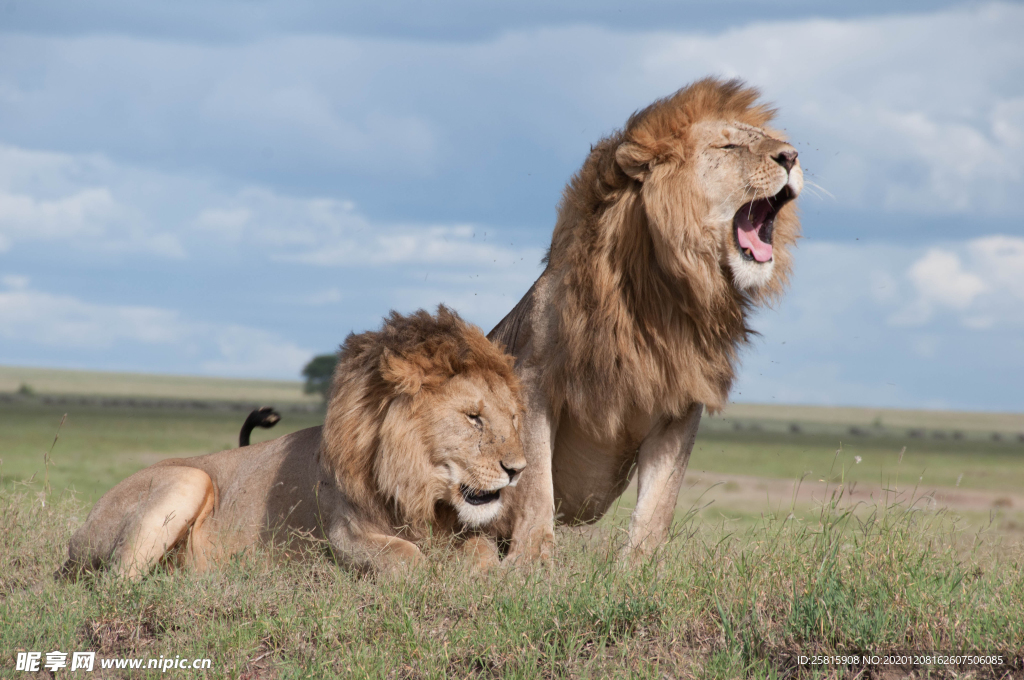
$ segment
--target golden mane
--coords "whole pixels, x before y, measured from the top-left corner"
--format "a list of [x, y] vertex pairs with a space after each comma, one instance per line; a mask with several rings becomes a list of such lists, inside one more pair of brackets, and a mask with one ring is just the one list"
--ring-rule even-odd
[[[405, 317], [392, 310], [381, 330], [349, 335], [341, 347], [325, 421], [320, 456], [322, 466], [334, 476], [353, 502], [369, 514], [388, 513], [387, 522], [419, 526], [433, 520], [440, 488], [430, 472], [429, 443], [422, 440], [414, 421], [426, 416], [421, 406], [430, 404], [430, 395], [456, 375], [481, 377], [491, 387], [504, 383], [516, 401], [520, 401], [520, 386], [513, 370], [513, 359], [489, 341], [479, 329], [463, 321], [454, 311], [440, 304], [435, 318], [423, 310]], [[398, 494], [383, 493], [389, 479], [397, 477], [405, 480]]]
[[[799, 223], [793, 205], [784, 206], [775, 221], [775, 272], [768, 286], [749, 293], [734, 286], [719, 245], [703, 226], [710, 210], [688, 158], [691, 127], [704, 120], [722, 120], [763, 128], [771, 119], [775, 110], [755, 103], [760, 93], [736, 80], [722, 82], [708, 77], [631, 115], [624, 129], [600, 141], [565, 189], [547, 260], [548, 271], [566, 272], [559, 294], [554, 355], [546, 358], [545, 387], [556, 413], [566, 407], [585, 430], [610, 437], [621, 430], [622, 419], [630, 413], [660, 413], [681, 418], [692, 403], [703, 403], [713, 412], [724, 407], [734, 376], [738, 345], [753, 333], [744, 318], [750, 307], [774, 299], [783, 291], [792, 265], [788, 248], [799, 236]], [[491, 335], [516, 354], [521, 320], [529, 315], [533, 297], [529, 293]]]

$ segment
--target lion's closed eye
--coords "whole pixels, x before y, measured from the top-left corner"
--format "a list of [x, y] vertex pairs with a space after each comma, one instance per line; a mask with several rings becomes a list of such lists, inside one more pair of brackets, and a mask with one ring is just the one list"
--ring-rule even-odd
[[483, 420], [479, 414], [466, 414], [469, 420], [476, 428], [481, 429], [483, 428]]

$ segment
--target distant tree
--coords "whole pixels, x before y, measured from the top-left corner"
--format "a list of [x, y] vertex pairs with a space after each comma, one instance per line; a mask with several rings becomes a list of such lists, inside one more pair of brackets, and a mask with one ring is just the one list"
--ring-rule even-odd
[[306, 364], [302, 371], [302, 375], [306, 378], [304, 393], [313, 394], [319, 393], [326, 400], [330, 391], [331, 380], [338, 358], [336, 354], [326, 354], [316, 356]]

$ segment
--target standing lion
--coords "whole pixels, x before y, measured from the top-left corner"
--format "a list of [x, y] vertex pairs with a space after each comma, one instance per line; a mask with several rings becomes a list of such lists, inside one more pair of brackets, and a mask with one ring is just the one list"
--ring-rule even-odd
[[544, 272], [518, 304], [489, 334], [514, 354], [527, 406], [523, 437], [529, 467], [516, 491], [510, 558], [547, 557], [553, 540], [552, 521], [592, 522], [600, 518], [628, 484], [635, 467], [638, 477], [638, 499], [630, 521], [628, 555], [648, 554], [665, 539], [704, 407], [714, 413], [725, 406], [735, 371], [738, 348], [752, 332], [745, 321], [750, 309], [782, 294], [792, 264], [788, 249], [800, 235], [794, 200], [804, 186], [796, 150], [767, 126], [775, 111], [756, 102], [760, 93], [736, 80], [725, 82], [708, 78], [695, 83], [631, 116], [624, 129], [600, 141], [565, 189]]
[[505, 489], [515, 485], [526, 463], [518, 430], [522, 407], [511, 358], [486, 339], [481, 331], [442, 306], [435, 317], [423, 311], [405, 317], [393, 312], [380, 331], [348, 336], [342, 348], [324, 425], [295, 432], [272, 441], [193, 458], [164, 460], [127, 478], [103, 496], [70, 541], [66, 575], [107, 566], [128, 577], [140, 577], [161, 561], [204, 568], [255, 543], [281, 543], [296, 548], [308, 539], [326, 544], [340, 563], [362, 570], [419, 560], [419, 542], [430, 535], [455, 536], [478, 569], [498, 562], [497, 547], [480, 533], [503, 515]]

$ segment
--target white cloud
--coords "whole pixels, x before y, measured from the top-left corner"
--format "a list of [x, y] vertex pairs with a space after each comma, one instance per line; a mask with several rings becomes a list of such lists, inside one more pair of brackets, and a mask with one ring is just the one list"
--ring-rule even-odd
[[240, 240], [245, 227], [251, 221], [252, 213], [248, 208], [226, 208], [220, 209], [214, 208], [204, 209], [196, 219], [195, 224], [199, 229], [208, 230], [215, 233], [224, 238], [234, 241]]
[[[993, 236], [970, 240], [940, 243], [930, 247], [884, 244], [803, 243], [796, 253], [792, 288], [776, 310], [761, 311], [751, 323], [762, 335], [745, 352], [733, 399], [769, 402], [931, 408], [988, 408], [1012, 411], [1024, 409], [1024, 400], [1018, 386], [1024, 378], [1024, 307], [1012, 292], [1013, 278], [1005, 282], [988, 258], [992, 250], [1009, 265], [1024, 248], [1024, 239]], [[937, 281], [920, 273], [930, 267], [950, 274], [954, 280], [967, 275], [980, 280], [986, 289], [972, 296], [956, 288], [946, 293], [958, 297], [956, 305], [935, 302], [936, 287], [919, 288], [918, 283]], [[880, 297], [874, 288], [880, 286], [891, 293]], [[920, 275], [917, 282], [909, 275], [912, 270]], [[1016, 276], [1011, 263], [1006, 270]]]
[[0, 194], [0, 226], [9, 238], [31, 236], [36, 238], [47, 239], [82, 235], [95, 237], [103, 231], [103, 223], [117, 218], [118, 207], [107, 188], [90, 188], [52, 201], [38, 200], [30, 196], [6, 193]]
[[[0, 183], [28, 196], [24, 204], [34, 207], [62, 201], [61, 196], [85, 196], [65, 221], [43, 210], [49, 222], [29, 229], [27, 217], [13, 235], [15, 247], [33, 239], [53, 238], [56, 263], [69, 256], [76, 260], [95, 251], [124, 254], [130, 269], [136, 266], [139, 243], [144, 240], [152, 252], [187, 254], [189, 262], [174, 265], [177, 274], [163, 285], [184, 289], [188, 306], [210, 316], [209, 294], [221, 300], [233, 295], [236, 303], [227, 307], [231, 319], [247, 323], [236, 311], [250, 307], [252, 283], [272, 298], [270, 319], [282, 315], [289, 304], [309, 308], [332, 305], [348, 319], [355, 313], [359, 324], [375, 324], [389, 307], [410, 311], [417, 306], [431, 308], [446, 300], [483, 325], [495, 323], [536, 278], [543, 251], [532, 237], [520, 246], [508, 231], [480, 225], [374, 223], [349, 199], [297, 196], [258, 186], [232, 187], [233, 183], [118, 164], [100, 157], [28, 151], [7, 146], [0, 150]], [[55, 347], [112, 347], [118, 342], [146, 343], [145, 334], [182, 326], [149, 309], [78, 305], [79, 290], [66, 297], [25, 290], [20, 298], [8, 293], [7, 304], [22, 317], [33, 307], [50, 310], [53, 323], [45, 326], [37, 315], [28, 315], [32, 322], [11, 320], [6, 337], [39, 338], [42, 344]], [[208, 280], [217, 288], [199, 293], [200, 287], [179, 282], [190, 279]], [[113, 221], [92, 219], [105, 205]], [[134, 203], [122, 205], [112, 198], [121, 194]], [[95, 185], [114, 187], [108, 191], [89, 193]], [[23, 165], [3, 163], [3, 152]], [[210, 330], [201, 330], [207, 344], [213, 342]], [[207, 362], [201, 366], [227, 368], [228, 364]], [[224, 306], [212, 313], [223, 319]], [[112, 273], [121, 266], [104, 264]]]
[[26, 289], [29, 285], [30, 281], [29, 277], [20, 275], [12, 275], [14, 274], [0, 277], [0, 284], [7, 288], [14, 290], [21, 290]]
[[221, 199], [221, 205], [203, 209], [194, 222], [197, 229], [235, 243], [243, 241], [266, 250], [268, 259], [284, 262], [295, 262], [327, 267], [370, 266], [383, 267], [406, 264], [507, 267], [516, 262], [537, 262], [543, 254], [540, 248], [497, 245], [498, 230], [475, 225], [376, 224], [359, 212], [352, 201], [327, 198], [305, 198], [283, 195], [264, 188], [249, 187], [238, 192], [234, 197]]
[[68, 295], [56, 295], [24, 288], [0, 292], [0, 316], [5, 320], [0, 329], [0, 336], [56, 347], [93, 348], [109, 348], [121, 341], [139, 342], [149, 344], [168, 344], [184, 342], [188, 334], [177, 312], [144, 306], [119, 306], [88, 303]]
[[1003, 293], [1024, 300], [1024, 239], [1000, 235], [974, 239], [968, 246], [968, 250], [979, 271], [990, 280], [993, 287]]
[[890, 321], [898, 325], [919, 326], [931, 322], [942, 309], [954, 313], [964, 326], [978, 331], [998, 327], [1024, 325], [1024, 313], [1016, 300], [1024, 299], [1024, 239], [1000, 235], [994, 235], [954, 244], [931, 248], [909, 266], [906, 276], [912, 285], [912, 293], [906, 296], [903, 307], [890, 315]]
[[285, 340], [275, 333], [243, 326], [231, 325], [222, 327], [200, 326], [200, 333], [207, 335], [219, 351], [214, 357], [204, 360], [201, 364], [205, 372], [218, 375], [236, 375], [249, 376], [273, 374], [290, 377], [300, 376], [302, 368], [314, 353]]
[[932, 248], [919, 260], [911, 266], [908, 275], [921, 299], [962, 311], [968, 308], [976, 297], [987, 289], [986, 285], [978, 276], [964, 271], [959, 257], [954, 253]]
[[[507, 267], [514, 262], [540, 260], [540, 248], [496, 245], [496, 229], [471, 225], [381, 224], [370, 221], [351, 200], [326, 197], [299, 197], [256, 185], [225, 191], [224, 183], [196, 180], [185, 175], [147, 170], [90, 157], [0, 147], [0, 250], [22, 241], [52, 241], [74, 251], [147, 252], [167, 256], [225, 257], [244, 248], [257, 253], [257, 261], [295, 262], [328, 267], [383, 267], [406, 264]], [[111, 188], [87, 186], [96, 182], [114, 186], [134, 205], [117, 201]], [[37, 194], [4, 192], [4, 183], [21, 191], [35, 190]], [[21, 173], [15, 164], [27, 160]]]
[[412, 264], [442, 264], [504, 268], [523, 261], [537, 262], [542, 255], [541, 249], [496, 246], [485, 242], [487, 231], [482, 227], [459, 225], [455, 226], [414, 226], [383, 228], [356, 238], [327, 240], [321, 245], [302, 253], [283, 256], [279, 259], [327, 266], [360, 264], [383, 265]]
[[333, 243], [338, 247], [362, 232], [366, 238], [375, 229], [366, 218], [357, 212], [352, 201], [326, 197], [305, 198], [284, 194], [265, 187], [247, 186], [228, 194], [211, 195], [206, 199], [211, 203], [202, 208], [193, 222], [195, 230], [202, 232], [202, 239], [213, 236], [232, 243], [246, 242], [267, 249], [267, 257], [285, 257], [314, 248], [319, 249]]
[[57, 295], [28, 288], [25, 277], [7, 276], [2, 282], [9, 288], [0, 292], [0, 317], [5, 321], [0, 327], [0, 338], [50, 347], [60, 351], [82, 350], [99, 355], [124, 347], [152, 346], [162, 352], [189, 355], [207, 374], [294, 377], [313, 353], [270, 331], [234, 324], [218, 324], [191, 320], [174, 310], [143, 306], [96, 304], [68, 295]]
[[995, 106], [992, 116], [992, 131], [995, 138], [1001, 143], [1013, 148], [1019, 148], [1024, 147], [1024, 96], [1003, 101]]
[[122, 252], [146, 252], [167, 257], [180, 257], [185, 254], [175, 234], [154, 228], [151, 216], [115, 197], [114, 191], [106, 182], [116, 178], [118, 168], [101, 158], [27, 150], [0, 144], [0, 252], [9, 250], [17, 243], [37, 241], [52, 243], [57, 248]]

